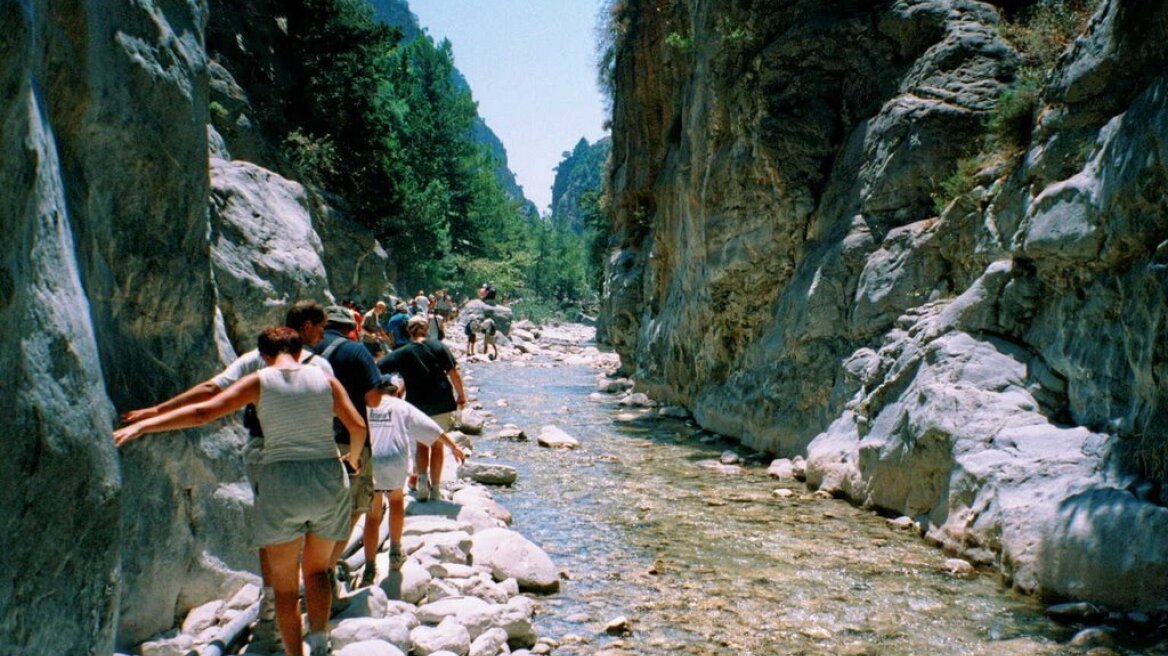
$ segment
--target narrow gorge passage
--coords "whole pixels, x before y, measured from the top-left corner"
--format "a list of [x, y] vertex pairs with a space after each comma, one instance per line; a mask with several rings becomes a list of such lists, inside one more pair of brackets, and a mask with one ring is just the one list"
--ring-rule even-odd
[[[766, 475], [769, 459], [695, 427], [691, 422], [657, 416], [656, 409], [635, 411], [617, 405], [618, 396], [596, 396], [597, 368], [537, 360], [472, 364], [468, 370], [484, 409], [493, 412], [497, 420], [476, 443], [476, 457], [492, 458], [520, 469], [517, 485], [496, 494], [530, 539], [545, 548], [568, 577], [560, 593], [543, 598], [536, 620], [539, 633], [561, 641], [557, 654], [1047, 654], [1084, 653], [1068, 644], [1077, 629], [1044, 618], [1040, 601], [1010, 592], [991, 571], [965, 578], [949, 572], [945, 553], [879, 516], [835, 499], [822, 498], [794, 480], [775, 481]], [[533, 438], [545, 424], [558, 426], [581, 441], [573, 451], [539, 448]], [[490, 440], [494, 429], [509, 422], [525, 429], [532, 442]], [[725, 450], [737, 451], [745, 461], [736, 475], [714, 465]], [[1164, 645], [1115, 646], [1115, 654], [1167, 654]], [[605, 625], [622, 615], [630, 619], [631, 635], [605, 636]], [[781, 488], [793, 490], [788, 497], [773, 494]]]

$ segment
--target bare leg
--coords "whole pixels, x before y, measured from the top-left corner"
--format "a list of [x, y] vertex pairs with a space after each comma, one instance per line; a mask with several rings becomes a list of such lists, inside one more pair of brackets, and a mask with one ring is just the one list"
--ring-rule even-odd
[[431, 448], [419, 443], [416, 448], [416, 456], [415, 460], [417, 473], [423, 473], [428, 472], [430, 467], [430, 458]]
[[[435, 445], [429, 449], [431, 451], [429, 459], [429, 472], [433, 498], [437, 500], [441, 500], [440, 489], [440, 485], [444, 462], [445, 448], [440, 443], [435, 443]], [[421, 464], [419, 464], [419, 469], [421, 472]]]
[[404, 492], [400, 489], [390, 491], [389, 498], [389, 527], [390, 541], [391, 545], [401, 545], [402, 538], [404, 527]]
[[303, 656], [302, 646], [303, 632], [299, 608], [299, 569], [298, 565], [301, 544], [304, 539], [298, 538], [289, 542], [266, 546], [272, 575], [271, 583], [275, 592], [277, 621], [287, 656]]
[[380, 527], [383, 515], [384, 497], [384, 492], [374, 492], [370, 511], [367, 516], [363, 533], [363, 546], [367, 566], [372, 566], [376, 558], [379, 540]]
[[[347, 540], [345, 540], [335, 542], [335, 547], [333, 548], [330, 566], [334, 566], [340, 559], [344, 551], [347, 544]], [[350, 518], [350, 534], [361, 516], [361, 514], [353, 513]]]
[[[302, 564], [309, 628], [311, 632], [327, 631], [331, 600], [331, 587], [329, 579], [334, 541], [325, 539], [313, 534], [308, 534], [304, 541], [304, 551]], [[296, 622], [299, 624], [299, 615]]]

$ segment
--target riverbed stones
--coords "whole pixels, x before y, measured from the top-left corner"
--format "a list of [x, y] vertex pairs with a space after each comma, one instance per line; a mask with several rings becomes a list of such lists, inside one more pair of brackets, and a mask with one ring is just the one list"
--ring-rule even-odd
[[403, 651], [407, 651], [410, 646], [410, 634], [411, 628], [405, 618], [399, 617], [360, 617], [342, 620], [330, 630], [330, 638], [334, 649], [340, 649], [351, 644], [374, 640], [386, 642]]
[[633, 382], [626, 378], [610, 379], [602, 376], [598, 379], [597, 388], [600, 393], [609, 394], [614, 394], [624, 392], [633, 387]]
[[1063, 623], [1088, 623], [1098, 621], [1105, 616], [1104, 610], [1092, 603], [1084, 602], [1071, 602], [1052, 605], [1046, 608], [1044, 612], [1050, 618]]
[[474, 533], [471, 554], [475, 563], [488, 566], [496, 580], [515, 579], [521, 590], [539, 592], [553, 592], [559, 589], [559, 578], [557, 569], [549, 556], [540, 548], [515, 531], [501, 528], [496, 528]]
[[484, 487], [476, 485], [469, 485], [457, 491], [452, 496], [453, 502], [461, 505], [465, 508], [472, 508], [480, 510], [490, 516], [511, 525], [512, 515], [508, 509], [496, 501]]
[[500, 654], [509, 653], [508, 644], [508, 635], [503, 629], [497, 628], [493, 628], [484, 632], [472, 641], [468, 656], [497, 656]]
[[686, 419], [690, 418], [690, 412], [682, 406], [670, 405], [658, 408], [658, 416], [680, 419]]
[[972, 564], [965, 560], [956, 558], [945, 559], [944, 566], [948, 574], [952, 576], [964, 578], [971, 578], [977, 576], [977, 570]]
[[795, 479], [793, 462], [789, 459], [774, 459], [768, 468], [767, 473], [771, 477], [777, 479]]
[[631, 633], [631, 620], [626, 616], [619, 616], [608, 621], [604, 628], [605, 633], [612, 635], [627, 635]]
[[191, 610], [182, 623], [181, 630], [184, 634], [196, 635], [208, 628], [216, 625], [220, 614], [226, 607], [226, 603], [221, 600], [214, 600]]
[[654, 407], [658, 404], [643, 393], [635, 392], [626, 395], [618, 401], [619, 405], [625, 406], [647, 408]]
[[447, 651], [457, 654], [465, 654], [469, 651], [471, 642], [468, 630], [452, 618], [447, 618], [436, 626], [418, 626], [410, 632], [411, 651], [419, 656], [429, 656], [438, 652]]
[[486, 421], [486, 417], [484, 414], [470, 410], [465, 410], [459, 414], [459, 430], [469, 435], [481, 435]]
[[720, 456], [719, 460], [722, 465], [731, 465], [738, 464], [741, 460], [739, 455], [735, 452], [731, 450], [725, 450]]
[[504, 424], [493, 436], [499, 440], [520, 442], [528, 440], [526, 432], [518, 426], [511, 424]]
[[397, 645], [381, 640], [368, 640], [349, 644], [338, 649], [334, 644], [333, 656], [405, 656], [405, 652]]
[[558, 427], [554, 426], [545, 426], [541, 428], [537, 441], [540, 446], [559, 449], [574, 449], [579, 447], [579, 441]]
[[516, 468], [508, 465], [468, 460], [461, 465], [458, 471], [459, 477], [474, 481], [485, 485], [510, 486], [516, 481], [518, 476]]

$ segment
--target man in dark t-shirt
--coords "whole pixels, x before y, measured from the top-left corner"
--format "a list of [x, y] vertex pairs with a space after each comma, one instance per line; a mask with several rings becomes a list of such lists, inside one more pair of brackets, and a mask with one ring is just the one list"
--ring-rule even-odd
[[[348, 339], [347, 332], [355, 328], [356, 322], [350, 310], [340, 306], [331, 306], [325, 309], [327, 321], [323, 338], [316, 346], [316, 351], [332, 365], [334, 375], [344, 388], [361, 417], [366, 417], [367, 406], [377, 407], [381, 400], [381, 375], [368, 349], [360, 343]], [[361, 471], [350, 473], [350, 494], [352, 502], [350, 530], [362, 515], [368, 513], [375, 501], [372, 474], [372, 459], [368, 441], [360, 459]], [[366, 558], [375, 558], [379, 535], [376, 524], [368, 521], [373, 530], [366, 530], [363, 537]], [[343, 456], [348, 452], [349, 433], [339, 421], [334, 418], [334, 437]], [[347, 546], [345, 541], [339, 541], [333, 555], [335, 564]]]
[[[423, 315], [409, 319], [406, 327], [411, 339], [410, 343], [394, 350], [377, 364], [382, 373], [400, 373], [405, 383], [405, 400], [429, 416], [445, 431], [450, 431], [454, 426], [456, 413], [466, 402], [462, 381], [454, 356], [441, 341], [427, 339], [428, 321]], [[432, 490], [434, 498], [439, 498], [444, 452], [440, 446], [433, 449], [419, 443], [415, 452], [418, 477], [417, 500], [428, 501]]]

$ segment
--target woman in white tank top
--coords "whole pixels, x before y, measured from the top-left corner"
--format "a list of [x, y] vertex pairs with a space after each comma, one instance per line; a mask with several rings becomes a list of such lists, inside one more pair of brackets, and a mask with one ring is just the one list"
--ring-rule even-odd
[[239, 410], [249, 403], [255, 404], [266, 441], [258, 474], [253, 536], [268, 556], [276, 599], [277, 620], [287, 655], [302, 654], [303, 629], [299, 612], [299, 572], [303, 573], [310, 632], [307, 638], [313, 654], [327, 653], [328, 616], [331, 602], [329, 573], [334, 542], [347, 538], [349, 514], [348, 478], [339, 460], [333, 436], [332, 417], [337, 416], [350, 432], [352, 448], [346, 459], [358, 471], [367, 428], [339, 382], [318, 369], [298, 363], [301, 341], [294, 329], [266, 328], [259, 337], [259, 350], [268, 367], [244, 377], [212, 399], [178, 409], [114, 431], [114, 441], [118, 447], [145, 434], [198, 426]]

